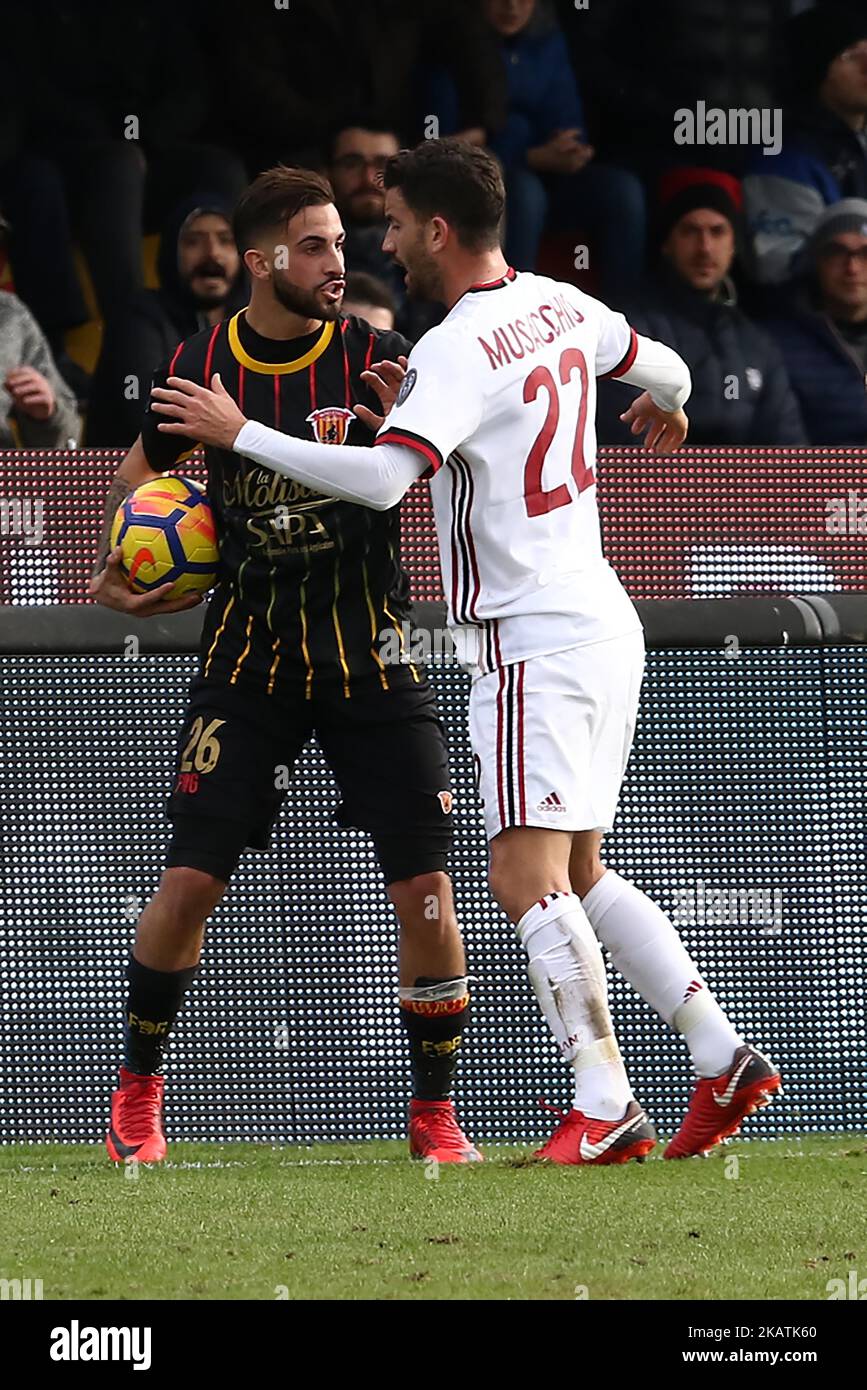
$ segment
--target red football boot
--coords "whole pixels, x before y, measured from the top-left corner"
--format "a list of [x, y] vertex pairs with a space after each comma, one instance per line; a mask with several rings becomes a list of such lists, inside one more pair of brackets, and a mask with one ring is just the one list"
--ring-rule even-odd
[[568, 1112], [554, 1111], [563, 1117], [561, 1123], [544, 1146], [535, 1152], [534, 1158], [562, 1165], [603, 1165], [624, 1163], [633, 1158], [642, 1161], [656, 1143], [656, 1133], [646, 1113], [636, 1100], [631, 1100], [622, 1118], [611, 1121], [589, 1117], [574, 1108]]
[[112, 1095], [111, 1120], [106, 1142], [109, 1156], [115, 1163], [132, 1159], [145, 1163], [157, 1163], [166, 1156], [166, 1141], [162, 1124], [162, 1111], [164, 1080], [163, 1076], [141, 1076], [120, 1067], [120, 1087]]
[[449, 1100], [420, 1100], [414, 1099], [410, 1101], [409, 1142], [411, 1158], [432, 1159], [447, 1163], [462, 1163], [482, 1161], [482, 1154], [461, 1131], [456, 1119], [453, 1102]]
[[775, 1067], [753, 1047], [745, 1044], [736, 1049], [730, 1069], [716, 1078], [701, 1078], [696, 1082], [683, 1123], [666, 1148], [663, 1157], [669, 1159], [705, 1154], [724, 1139], [736, 1135], [745, 1116], [770, 1103], [773, 1093], [781, 1090], [781, 1076]]

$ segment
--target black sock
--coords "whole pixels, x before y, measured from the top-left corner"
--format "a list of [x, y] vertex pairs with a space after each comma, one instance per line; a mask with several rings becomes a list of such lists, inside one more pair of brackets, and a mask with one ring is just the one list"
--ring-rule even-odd
[[[469, 1017], [469, 1000], [466, 977], [450, 977], [446, 979], [420, 977], [415, 980], [414, 991], [435, 996], [431, 998], [401, 999], [401, 1011], [409, 1042], [413, 1095], [417, 1100], [443, 1100], [449, 1098], [453, 1084], [458, 1054]], [[449, 985], [457, 986], [451, 991], [452, 997], [434, 997], [450, 993], [441, 987]]]
[[124, 1065], [127, 1070], [142, 1075], [153, 1075], [161, 1069], [170, 1030], [180, 1010], [185, 995], [197, 973], [198, 965], [173, 972], [158, 971], [143, 965], [130, 955], [126, 976], [128, 988], [124, 1017]]

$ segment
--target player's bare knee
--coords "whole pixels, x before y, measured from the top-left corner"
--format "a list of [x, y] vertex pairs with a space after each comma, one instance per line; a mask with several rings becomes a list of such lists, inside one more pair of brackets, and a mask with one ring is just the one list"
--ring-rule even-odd
[[185, 867], [171, 867], [164, 872], [157, 895], [161, 905], [178, 916], [179, 921], [194, 923], [198, 925], [209, 916], [224, 894], [226, 885], [223, 881], [201, 870]]
[[497, 862], [492, 858], [488, 880], [491, 893], [495, 900], [512, 922], [517, 922], [526, 910], [528, 904], [526, 900], [529, 891], [524, 874], [514, 866], [504, 862]]
[[415, 876], [389, 885], [388, 894], [403, 925], [426, 924], [448, 928], [452, 926], [455, 920], [451, 882], [447, 874], [437, 871]]
[[597, 854], [591, 857], [570, 860], [569, 873], [572, 890], [580, 897], [584, 897], [605, 873], [606, 867]]

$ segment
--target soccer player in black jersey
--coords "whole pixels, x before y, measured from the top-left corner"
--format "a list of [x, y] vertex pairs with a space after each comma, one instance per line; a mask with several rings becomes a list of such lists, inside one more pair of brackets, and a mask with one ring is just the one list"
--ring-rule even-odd
[[[208, 494], [216, 516], [220, 550], [220, 580], [205, 617], [199, 667], [180, 734], [170, 809], [173, 833], [161, 885], [139, 920], [127, 972], [124, 1059], [106, 1143], [112, 1160], [158, 1161], [164, 1157], [162, 1062], [168, 1035], [198, 968], [205, 926], [246, 846], [264, 850], [282, 798], [277, 768], [291, 766], [314, 733], [341, 789], [338, 824], [369, 831], [400, 926], [400, 1011], [408, 1034], [413, 1088], [409, 1130], [412, 1155], [462, 1163], [481, 1157], [458, 1127], [450, 1092], [468, 1006], [466, 964], [445, 866], [451, 842], [451, 797], [444, 736], [424, 673], [409, 661], [386, 666], [378, 649], [382, 630], [401, 630], [410, 613], [408, 582], [399, 560], [399, 508], [384, 512], [314, 493], [226, 450], [207, 447]], [[328, 182], [313, 172], [279, 166], [260, 175], [238, 202], [234, 231], [252, 282], [250, 305], [231, 319], [186, 339], [154, 378], [158, 385], [177, 372], [204, 385], [217, 376], [248, 416], [292, 434], [330, 442], [369, 443], [395, 395], [410, 343], [340, 311], [344, 282], [343, 231]], [[129, 590], [106, 540], [115, 509], [134, 487], [179, 463], [198, 441], [160, 432], [149, 405], [141, 431], [112, 484], [91, 592], [98, 602], [141, 617], [177, 611], [200, 601], [194, 597], [171, 600], [167, 587], [139, 597]]]

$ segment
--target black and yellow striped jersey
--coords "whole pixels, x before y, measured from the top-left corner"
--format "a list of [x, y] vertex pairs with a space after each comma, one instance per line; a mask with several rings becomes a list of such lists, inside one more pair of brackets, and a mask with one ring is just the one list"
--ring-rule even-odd
[[[221, 581], [206, 615], [203, 650], [203, 674], [271, 694], [299, 681], [311, 698], [318, 681], [339, 681], [350, 698], [354, 679], [375, 676], [384, 687], [419, 678], [413, 667], [385, 667], [380, 657], [381, 633], [393, 628], [402, 634], [410, 612], [408, 580], [400, 565], [399, 506], [383, 513], [312, 491], [230, 451], [207, 446], [208, 494], [215, 513], [221, 557]], [[355, 402], [380, 410], [377, 395], [359, 379], [370, 363], [409, 353], [411, 344], [399, 334], [379, 331], [352, 315], [321, 325], [313, 334], [287, 341], [264, 338], [251, 329], [243, 312], [184, 341], [153, 379], [160, 386], [173, 374], [206, 385], [216, 372], [245, 416], [297, 436], [333, 443], [372, 444], [373, 435], [352, 412]], [[147, 407], [141, 437], [148, 464], [158, 472], [173, 467], [198, 445], [195, 440], [156, 430], [161, 418]]]

